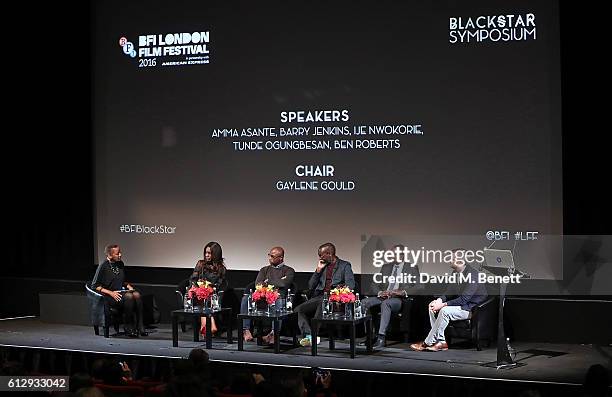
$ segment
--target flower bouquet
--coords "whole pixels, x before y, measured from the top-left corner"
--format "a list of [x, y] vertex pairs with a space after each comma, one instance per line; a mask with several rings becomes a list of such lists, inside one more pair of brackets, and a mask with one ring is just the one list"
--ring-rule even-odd
[[355, 296], [353, 292], [349, 287], [345, 286], [339, 286], [330, 290], [329, 300], [332, 306], [332, 312], [336, 314], [343, 315], [345, 314], [346, 306], [347, 303], [355, 303]]
[[280, 295], [276, 288], [272, 285], [257, 284], [255, 287], [255, 290], [252, 294], [252, 300], [255, 301], [259, 308], [263, 308], [265, 306], [273, 305], [279, 297]]
[[214, 292], [213, 284], [206, 280], [198, 280], [196, 284], [191, 287], [188, 291], [188, 298], [193, 300], [195, 306], [196, 304], [202, 307], [207, 300]]
[[330, 290], [330, 295], [329, 299], [331, 302], [350, 303], [355, 301], [355, 296], [353, 292], [349, 287], [345, 286], [340, 286]]

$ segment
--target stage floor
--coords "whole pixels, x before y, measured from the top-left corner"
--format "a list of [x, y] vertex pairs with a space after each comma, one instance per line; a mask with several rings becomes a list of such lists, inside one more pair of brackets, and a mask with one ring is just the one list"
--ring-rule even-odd
[[[517, 351], [516, 361], [527, 365], [517, 368], [502, 370], [485, 367], [480, 364], [496, 361], [496, 349], [492, 347], [479, 352], [474, 348], [452, 348], [445, 352], [415, 352], [410, 350], [407, 344], [393, 344], [368, 356], [364, 347], [358, 347], [356, 359], [350, 359], [347, 341], [338, 340], [334, 352], [328, 349], [327, 340], [323, 338], [316, 358], [310, 355], [310, 348], [301, 347], [292, 349], [287, 345], [280, 348], [288, 349], [280, 354], [273, 354], [273, 348], [258, 346], [253, 342], [245, 343], [245, 351], [237, 352], [237, 342], [227, 345], [224, 338], [216, 338], [209, 353], [211, 361], [246, 363], [250, 364], [301, 367], [319, 367], [339, 370], [450, 377], [575, 385], [582, 383], [587, 369], [590, 365], [598, 363], [609, 367], [612, 359], [612, 347], [608, 346], [535, 343], [516, 343], [512, 345]], [[128, 355], [179, 358], [186, 357], [193, 347], [204, 347], [204, 342], [193, 342], [191, 329], [184, 333], [179, 330], [179, 347], [172, 348], [171, 327], [162, 323], [146, 337], [137, 338], [117, 337], [107, 339], [95, 335], [92, 327], [46, 323], [41, 322], [38, 318], [0, 320], [0, 346]]]

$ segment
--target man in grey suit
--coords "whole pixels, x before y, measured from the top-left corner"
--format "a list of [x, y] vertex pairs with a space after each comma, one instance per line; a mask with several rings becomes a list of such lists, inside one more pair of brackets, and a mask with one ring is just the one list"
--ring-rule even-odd
[[311, 345], [311, 331], [309, 319], [315, 316], [320, 316], [322, 311], [322, 303], [324, 292], [329, 293], [329, 291], [337, 286], [347, 286], [353, 290], [355, 287], [354, 275], [350, 263], [341, 259], [336, 256], [336, 247], [331, 243], [325, 243], [319, 247], [318, 252], [319, 260], [314, 272], [309, 281], [309, 289], [311, 292], [311, 298], [307, 301], [298, 306], [295, 310], [298, 314], [298, 324], [304, 337], [300, 341], [301, 346], [307, 346]]
[[[385, 347], [386, 332], [389, 325], [392, 314], [396, 314], [400, 312], [403, 305], [411, 305], [412, 302], [406, 299], [415, 290], [419, 288], [418, 282], [419, 278], [418, 268], [412, 266], [407, 262], [391, 262], [383, 265], [379, 275], [373, 275], [372, 288], [377, 293], [377, 297], [370, 297], [362, 301], [362, 305], [369, 309], [380, 306], [381, 316], [377, 340], [374, 345], [375, 348], [381, 348]], [[401, 251], [404, 247], [401, 245], [395, 245], [392, 250], [399, 248]]]

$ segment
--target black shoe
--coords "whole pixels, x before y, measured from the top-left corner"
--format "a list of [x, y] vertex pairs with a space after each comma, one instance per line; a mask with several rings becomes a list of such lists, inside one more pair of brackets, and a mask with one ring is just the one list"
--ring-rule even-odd
[[150, 334], [146, 331], [144, 330], [140, 330], [142, 331], [139, 331], [140, 336], [141, 336], [145, 337], [149, 335]]
[[373, 345], [373, 348], [378, 348], [376, 349], [384, 348], [385, 346], [385, 338], [386, 337], [378, 335], [377, 339]]
[[128, 336], [133, 338], [137, 338], [138, 336], [138, 332], [135, 330], [133, 330], [129, 332]]

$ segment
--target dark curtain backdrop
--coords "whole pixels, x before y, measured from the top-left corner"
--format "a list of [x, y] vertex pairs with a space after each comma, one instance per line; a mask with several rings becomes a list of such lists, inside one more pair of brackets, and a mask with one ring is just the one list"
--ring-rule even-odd
[[[91, 21], [87, 1], [68, 4], [46, 3], [28, 7], [16, 14], [21, 22], [20, 37], [25, 44], [4, 61], [12, 72], [4, 78], [11, 87], [8, 93], [11, 107], [5, 114], [4, 142], [5, 164], [4, 209], [8, 242], [4, 247], [5, 254], [2, 275], [80, 280], [90, 278], [94, 264], [93, 243], [93, 162], [90, 107], [92, 99], [90, 67], [92, 63], [90, 47]], [[596, 44], [598, 31], [604, 24], [597, 25], [590, 10], [582, 10], [579, 3], [562, 3], [561, 7], [562, 63], [564, 234], [610, 234], [611, 227], [606, 221], [610, 214], [608, 194], [603, 187], [609, 184], [608, 128], [605, 117], [609, 112], [606, 102], [597, 99], [599, 89], [606, 95], [602, 82], [608, 79], [607, 64], [603, 64], [601, 52], [607, 47]]]
[[10, 111], [4, 110], [3, 144], [5, 163], [4, 210], [6, 223], [5, 231], [10, 243], [6, 245], [2, 274], [35, 277], [77, 279], [88, 278], [93, 264], [93, 238], [91, 121], [90, 58], [90, 10], [88, 2], [78, 2], [73, 4], [24, 2], [12, 14], [17, 27], [14, 34], [17, 41], [8, 52], [4, 62], [11, 70], [3, 79], [10, 87], [8, 99], [15, 107]]

